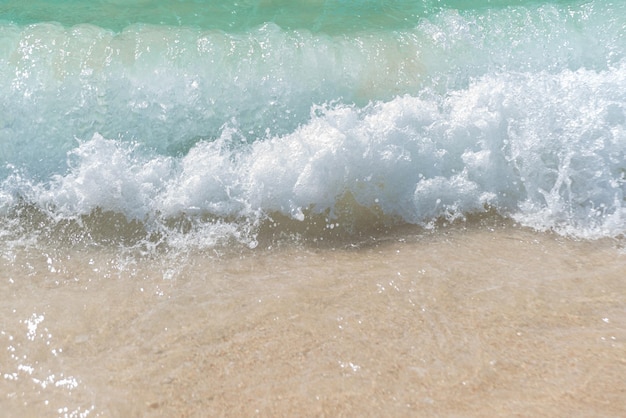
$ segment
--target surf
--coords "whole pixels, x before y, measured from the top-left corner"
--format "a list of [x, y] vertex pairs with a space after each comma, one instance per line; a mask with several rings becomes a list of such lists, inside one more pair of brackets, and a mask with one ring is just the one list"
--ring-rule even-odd
[[[0, 150], [4, 164], [0, 168], [0, 212], [11, 235], [15, 224], [43, 216], [47, 230], [69, 222], [79, 225], [87, 219], [140, 225], [142, 243], [152, 239], [181, 242], [179, 232], [200, 231], [209, 247], [222, 235], [253, 247], [260, 231], [304, 222], [312, 238], [328, 229], [348, 235], [368, 230], [368, 226], [413, 225], [428, 229], [438, 224], [460, 222], [478, 214], [495, 214], [535, 228], [583, 238], [616, 237], [624, 235], [625, 150], [625, 108], [624, 5], [611, 3], [533, 2], [504, 2], [488, 7], [462, 7], [457, 4], [422, 5], [412, 18], [397, 26], [385, 24], [334, 31], [301, 24], [286, 25], [271, 17], [238, 29], [199, 24], [174, 24], [122, 17], [136, 6], [122, 10], [118, 27], [93, 22], [78, 9], [79, 21], [32, 20], [0, 9], [0, 90], [6, 99], [0, 106]], [[391, 9], [395, 3], [362, 2], [359, 10]], [[345, 4], [322, 2], [308, 5], [319, 11]], [[264, 6], [278, 14], [292, 6], [272, 3]], [[175, 6], [197, 14], [200, 10], [183, 1]]]

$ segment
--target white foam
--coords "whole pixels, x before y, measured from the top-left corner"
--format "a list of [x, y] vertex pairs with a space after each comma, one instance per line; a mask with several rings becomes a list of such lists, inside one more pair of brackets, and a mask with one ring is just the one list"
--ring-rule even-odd
[[333, 36], [301, 30], [283, 30], [272, 23], [239, 33], [135, 24], [118, 33], [87, 25], [66, 28], [56, 24], [0, 25], [0, 91], [6, 99], [0, 105], [0, 151], [6, 164], [0, 168], [0, 213], [10, 217], [11, 210], [25, 201], [58, 218], [74, 218], [99, 210], [117, 212], [158, 229], [170, 218], [194, 219], [197, 228], [244, 236], [255, 229], [268, 215], [279, 213], [300, 221], [313, 214], [336, 218], [347, 201], [397, 220], [428, 226], [441, 217], [452, 221], [489, 208], [527, 225], [583, 237], [616, 236], [624, 233], [626, 183], [626, 58], [624, 52], [623, 3], [605, 9], [551, 5], [459, 12], [450, 9], [429, 17], [414, 28], [395, 32], [374, 31]]
[[406, 95], [386, 102], [376, 102], [363, 108], [341, 104], [312, 107], [310, 121], [289, 134], [247, 144], [241, 142], [242, 132], [226, 127], [218, 140], [199, 143], [181, 158], [159, 156], [98, 135], [82, 143], [69, 155], [71, 171], [37, 187], [37, 204], [65, 215], [86, 214], [97, 208], [124, 213], [127, 217], [144, 221], [181, 216], [208, 216], [240, 223], [255, 223], [275, 211], [302, 221], [304, 214], [328, 214], [332, 218], [339, 202], [349, 192], [360, 206], [380, 208], [385, 215], [426, 226], [441, 217], [452, 220], [490, 208], [530, 226], [586, 237], [613, 236], [625, 233], [626, 165], [626, 64], [606, 71], [583, 70], [533, 74], [515, 73], [484, 76], [466, 89], [447, 95], [424, 94], [420, 97]]

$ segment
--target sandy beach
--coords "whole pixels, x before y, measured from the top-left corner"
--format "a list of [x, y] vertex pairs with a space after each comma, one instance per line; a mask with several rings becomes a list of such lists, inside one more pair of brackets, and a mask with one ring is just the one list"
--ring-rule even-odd
[[100, 416], [104, 417], [215, 416], [620, 416], [626, 415], [626, 256], [620, 240], [577, 241], [507, 225], [495, 227], [458, 228], [435, 234], [391, 234], [356, 247], [320, 248], [304, 245], [259, 250], [234, 256], [198, 253], [158, 258], [125, 259], [111, 250], [51, 250], [50, 254], [16, 252], [2, 259], [3, 296], [0, 300], [0, 405], [5, 416]]

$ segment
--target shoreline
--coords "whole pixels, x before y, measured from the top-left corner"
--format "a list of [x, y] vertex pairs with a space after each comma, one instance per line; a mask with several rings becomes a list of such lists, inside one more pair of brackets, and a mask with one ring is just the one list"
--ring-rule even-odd
[[6, 365], [0, 380], [1, 404], [9, 415], [34, 416], [61, 411], [78, 416], [224, 416], [421, 415], [621, 416], [625, 414], [626, 332], [626, 255], [619, 240], [579, 241], [509, 226], [452, 228], [433, 234], [390, 234], [358, 249], [293, 246], [217, 258], [196, 252], [174, 260], [120, 259], [105, 250], [73, 252], [64, 249], [47, 259], [41, 255], [29, 259], [1, 260], [7, 297], [0, 302], [0, 364]]

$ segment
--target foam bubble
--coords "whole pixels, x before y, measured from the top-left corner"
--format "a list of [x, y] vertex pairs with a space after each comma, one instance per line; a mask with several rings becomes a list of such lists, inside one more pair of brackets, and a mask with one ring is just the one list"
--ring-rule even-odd
[[30, 205], [53, 219], [81, 219], [98, 211], [111, 212], [172, 238], [176, 231], [202, 230], [212, 243], [211, 230], [252, 242], [256, 230], [274, 216], [305, 223], [316, 217], [328, 225], [349, 225], [349, 217], [432, 226], [439, 219], [454, 221], [488, 209], [531, 226], [583, 237], [616, 236], [624, 233], [626, 89], [622, 3], [605, 8], [557, 5], [453, 10], [443, 9], [400, 31], [368, 31], [339, 34], [285, 29], [270, 23], [237, 33], [188, 27], [129, 25], [118, 33], [90, 25], [67, 27], [47, 22], [30, 25], [0, 24], [0, 90], [7, 99], [0, 104], [0, 148], [6, 165], [0, 167], [0, 212], [9, 217], [20, 207]]
[[[288, 134], [250, 143], [240, 142], [242, 133], [233, 128], [225, 129], [217, 140], [200, 142], [181, 158], [165, 157], [98, 135], [82, 143], [69, 154], [70, 171], [34, 188], [36, 203], [65, 216], [89, 213], [97, 208], [122, 213], [129, 218], [147, 221], [183, 216], [254, 225], [276, 212], [298, 220], [319, 214], [335, 220], [347, 194], [357, 206], [381, 211], [386, 217], [427, 226], [440, 217], [452, 221], [474, 213], [494, 209], [525, 224], [581, 236], [615, 236], [624, 233], [624, 203], [626, 195], [625, 65], [606, 71], [583, 70], [533, 74], [517, 73], [485, 76], [467, 88], [447, 95], [404, 96], [362, 107], [337, 103], [312, 107], [310, 121]], [[5, 189], [4, 196], [15, 196]]]

